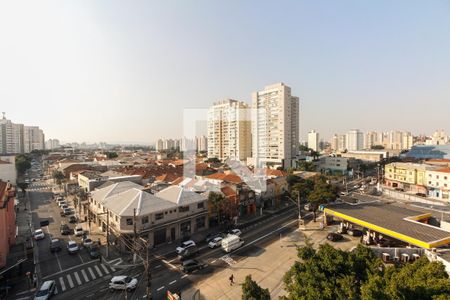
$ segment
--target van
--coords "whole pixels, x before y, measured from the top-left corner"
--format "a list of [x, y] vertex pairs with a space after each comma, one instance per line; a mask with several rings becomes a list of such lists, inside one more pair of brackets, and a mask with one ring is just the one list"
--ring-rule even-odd
[[228, 253], [240, 247], [244, 244], [244, 242], [239, 236], [235, 235], [228, 235], [227, 237], [222, 240], [221, 246], [223, 250], [227, 253]]

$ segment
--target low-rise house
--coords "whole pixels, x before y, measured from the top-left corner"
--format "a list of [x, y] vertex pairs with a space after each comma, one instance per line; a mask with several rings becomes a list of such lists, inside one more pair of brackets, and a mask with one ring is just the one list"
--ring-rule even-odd
[[151, 246], [157, 245], [184, 237], [188, 237], [198, 231], [207, 229], [209, 225], [207, 207], [207, 200], [205, 196], [184, 189], [178, 186], [171, 186], [154, 194], [144, 191], [143, 187], [131, 182], [119, 182], [109, 186], [92, 192], [89, 201], [90, 218], [106, 230], [109, 221], [109, 227], [119, 243], [126, 248], [132, 238], [135, 228], [138, 235], [148, 240]]
[[438, 169], [440, 168], [438, 167], [424, 164], [395, 162], [397, 163], [386, 164], [385, 168], [385, 175], [384, 177], [385, 185], [389, 187], [401, 189], [408, 192], [421, 193], [428, 193], [427, 188], [428, 182], [426, 172]]
[[426, 176], [428, 192], [429, 195], [437, 198], [449, 200], [450, 188], [450, 170], [449, 166], [444, 168], [440, 168], [435, 170], [430, 170], [426, 172]]
[[6, 266], [6, 259], [9, 252], [10, 246], [15, 245], [16, 235], [16, 226], [15, 199], [15, 191], [11, 184], [11, 183], [0, 180], [0, 268]]
[[137, 183], [142, 183], [142, 176], [138, 175], [128, 175], [121, 173], [113, 171], [108, 171], [103, 173], [91, 171], [86, 171], [78, 174], [78, 183], [79, 187], [83, 189], [87, 192], [90, 192], [104, 183], [108, 181], [118, 182], [127, 181], [131, 181]]

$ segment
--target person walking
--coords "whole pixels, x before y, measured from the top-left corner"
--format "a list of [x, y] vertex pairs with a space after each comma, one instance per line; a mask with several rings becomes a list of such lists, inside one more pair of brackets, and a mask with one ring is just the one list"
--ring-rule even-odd
[[232, 286], [234, 283], [234, 276], [232, 273], [231, 276], [229, 278], [230, 282], [230, 286]]

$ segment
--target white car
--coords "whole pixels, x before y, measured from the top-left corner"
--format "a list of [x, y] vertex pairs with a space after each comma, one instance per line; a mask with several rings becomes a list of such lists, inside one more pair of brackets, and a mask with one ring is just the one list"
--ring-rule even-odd
[[54, 280], [48, 280], [50, 281], [45, 281], [37, 292], [34, 298], [34, 300], [45, 300], [50, 299], [50, 298], [55, 292], [56, 284]]
[[243, 233], [238, 229], [233, 229], [229, 231], [229, 234], [239, 236]]
[[124, 290], [131, 291], [136, 288], [138, 281], [136, 278], [131, 277], [122, 275], [123, 276], [114, 276], [109, 284], [109, 287], [111, 291], [116, 290]]
[[88, 247], [93, 244], [93, 242], [91, 238], [87, 237], [84, 239], [83, 240], [83, 245], [84, 247]]
[[77, 225], [79, 226], [76, 226], [74, 230], [74, 234], [77, 236], [82, 236], [84, 233], [84, 231], [81, 225]]
[[212, 249], [220, 246], [223, 238], [221, 237], [217, 237], [215, 238], [209, 242], [208, 247]]
[[34, 231], [34, 239], [36, 240], [40, 240], [45, 238], [45, 235], [42, 229], [38, 229]]
[[180, 245], [180, 246], [176, 248], [176, 250], [177, 254], [178, 254], [182, 253], [185, 249], [189, 247], [196, 246], [195, 242], [193, 240], [189, 240], [184, 242]]
[[74, 241], [68, 241], [67, 248], [69, 253], [75, 253], [79, 251], [79, 248], [76, 242]]

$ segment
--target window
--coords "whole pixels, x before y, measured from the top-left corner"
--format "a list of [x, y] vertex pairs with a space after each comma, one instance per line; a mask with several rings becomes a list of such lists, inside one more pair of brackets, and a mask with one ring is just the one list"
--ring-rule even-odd
[[197, 204], [197, 208], [199, 209], [203, 209], [204, 207], [204, 202], [201, 202]]
[[444, 180], [447, 180], [447, 176], [444, 176]]
[[188, 212], [189, 210], [189, 206], [180, 206], [179, 209], [180, 214], [182, 212]]
[[436, 179], [439, 179], [439, 175], [436, 175]]
[[431, 185], [432, 183], [433, 182], [429, 181], [428, 184]]
[[196, 221], [197, 229], [201, 229], [205, 227], [205, 217], [200, 217], [196, 219]]
[[131, 218], [127, 218], [126, 220], [126, 224], [129, 225], [133, 225], [133, 219]]
[[156, 215], [155, 213], [155, 218], [156, 220], [160, 220], [164, 218], [164, 214], [162, 213], [157, 213]]
[[115, 219], [115, 221], [118, 222], [118, 216], [116, 214]]
[[149, 223], [149, 217], [148, 216], [144, 216], [143, 218], [142, 216], [142, 222], [141, 220], [142, 224], [146, 224]]

